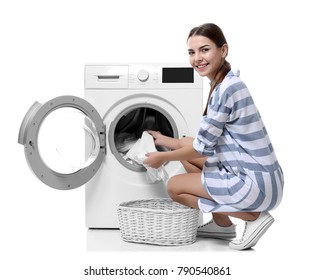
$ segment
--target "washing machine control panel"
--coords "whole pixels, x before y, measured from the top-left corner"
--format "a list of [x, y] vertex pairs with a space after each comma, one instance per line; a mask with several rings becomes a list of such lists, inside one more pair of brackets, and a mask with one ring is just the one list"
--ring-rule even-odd
[[181, 66], [175, 65], [155, 65], [152, 64], [148, 65], [128, 65], [128, 76], [129, 88], [189, 88], [202, 87], [202, 80], [200, 76], [195, 73], [194, 69], [190, 66], [185, 65]]
[[188, 65], [170, 64], [128, 64], [123, 65], [117, 64], [111, 65], [86, 65], [85, 70], [85, 88], [88, 89], [140, 89], [144, 88], [151, 89], [197, 88], [202, 88], [203, 84], [202, 78], [196, 73], [192, 67]]

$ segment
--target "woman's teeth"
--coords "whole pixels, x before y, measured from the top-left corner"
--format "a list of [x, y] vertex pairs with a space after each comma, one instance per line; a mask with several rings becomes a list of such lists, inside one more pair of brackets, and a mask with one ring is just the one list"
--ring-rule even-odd
[[203, 65], [198, 65], [197, 68], [200, 69], [201, 69], [207, 66], [209, 64], [201, 64]]

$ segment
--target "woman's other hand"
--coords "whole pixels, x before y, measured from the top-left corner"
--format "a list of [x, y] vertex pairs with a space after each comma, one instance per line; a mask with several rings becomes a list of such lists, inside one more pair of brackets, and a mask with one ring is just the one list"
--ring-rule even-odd
[[165, 137], [158, 131], [148, 130], [147, 132], [151, 135], [152, 135], [154, 139], [155, 145], [162, 146], [163, 144], [162, 138]]
[[164, 164], [165, 160], [163, 158], [163, 153], [161, 152], [151, 152], [146, 154], [147, 158], [145, 159], [143, 163], [148, 166], [156, 169], [160, 167]]

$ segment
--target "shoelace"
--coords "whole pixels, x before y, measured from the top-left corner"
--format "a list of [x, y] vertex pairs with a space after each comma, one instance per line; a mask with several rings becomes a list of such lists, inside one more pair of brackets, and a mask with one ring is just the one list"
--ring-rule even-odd
[[248, 222], [246, 220], [244, 230], [242, 236], [240, 240], [243, 241], [245, 235], [247, 230], [247, 226]]
[[212, 221], [214, 220], [211, 220], [205, 224], [198, 227], [199, 229], [204, 227], [214, 222]]

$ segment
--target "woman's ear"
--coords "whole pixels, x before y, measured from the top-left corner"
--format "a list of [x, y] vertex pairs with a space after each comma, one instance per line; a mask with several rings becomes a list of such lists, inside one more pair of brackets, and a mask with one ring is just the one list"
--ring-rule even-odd
[[222, 57], [225, 58], [227, 57], [228, 53], [228, 46], [226, 43], [224, 44], [223, 45], [221, 48], [222, 52]]

